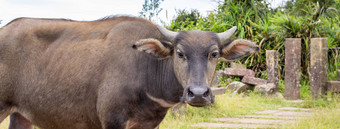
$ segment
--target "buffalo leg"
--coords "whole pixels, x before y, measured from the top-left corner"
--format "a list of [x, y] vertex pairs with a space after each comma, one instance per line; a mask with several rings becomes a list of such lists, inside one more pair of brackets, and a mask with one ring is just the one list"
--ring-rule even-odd
[[0, 103], [0, 123], [9, 115], [13, 112], [11, 110], [12, 108], [9, 104], [1, 102]]
[[9, 129], [33, 129], [34, 127], [31, 122], [21, 115], [22, 114], [17, 113], [13, 113], [10, 117], [10, 122]]

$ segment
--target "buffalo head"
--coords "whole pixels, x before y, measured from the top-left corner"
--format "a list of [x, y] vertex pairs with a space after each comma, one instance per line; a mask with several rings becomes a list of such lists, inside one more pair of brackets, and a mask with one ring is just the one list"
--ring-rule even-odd
[[248, 40], [238, 39], [230, 40], [230, 38], [236, 29], [236, 26], [222, 33], [195, 30], [193, 31], [186, 31], [174, 32], [158, 25], [157, 27], [159, 31], [168, 41], [162, 41], [155, 39], [141, 39], [134, 44], [135, 49], [145, 52], [158, 58], [168, 58], [173, 60], [173, 67], [178, 80], [184, 89], [183, 95], [181, 101], [197, 107], [206, 105], [214, 102], [214, 97], [209, 86], [212, 81], [216, 66], [218, 62], [218, 58], [224, 58], [228, 60], [235, 60], [258, 51], [258, 46], [254, 43]]

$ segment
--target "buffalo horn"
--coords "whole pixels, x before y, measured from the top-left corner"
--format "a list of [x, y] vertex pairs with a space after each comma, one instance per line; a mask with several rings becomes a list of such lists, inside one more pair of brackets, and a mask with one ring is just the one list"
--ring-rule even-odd
[[171, 31], [162, 26], [158, 25], [157, 26], [158, 30], [160, 31], [163, 36], [165, 36], [166, 39], [173, 43], [174, 42], [176, 37], [178, 33], [178, 32]]
[[220, 33], [217, 34], [221, 42], [222, 43], [230, 38], [236, 30], [237, 29], [236, 26], [233, 26], [232, 28], [224, 32]]

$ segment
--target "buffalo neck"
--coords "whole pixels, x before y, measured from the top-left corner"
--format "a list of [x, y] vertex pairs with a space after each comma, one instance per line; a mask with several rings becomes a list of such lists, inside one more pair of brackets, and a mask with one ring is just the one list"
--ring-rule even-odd
[[143, 91], [147, 93], [156, 98], [158, 98], [170, 103], [178, 103], [180, 100], [180, 98], [183, 93], [183, 88], [177, 79], [175, 75], [172, 57], [165, 59], [156, 59], [152, 57], [148, 56], [150, 57], [145, 58], [144, 62], [146, 61], [147, 63], [143, 63], [142, 68], [139, 69], [141, 73], [147, 76], [143, 76], [143, 79], [145, 79], [145, 84], [147, 85], [143, 85]]

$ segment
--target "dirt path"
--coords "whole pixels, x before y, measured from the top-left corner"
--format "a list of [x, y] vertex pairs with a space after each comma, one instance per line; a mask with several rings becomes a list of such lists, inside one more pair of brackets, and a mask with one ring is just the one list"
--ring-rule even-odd
[[242, 115], [231, 118], [215, 118], [212, 120], [216, 122], [206, 122], [198, 123], [191, 126], [195, 127], [218, 128], [274, 128], [279, 126], [280, 125], [289, 123], [293, 123], [300, 119], [306, 118], [312, 115], [311, 110], [311, 109], [302, 108], [290, 107], [283, 107], [276, 110], [268, 110], [255, 112], [255, 114], [253, 115]]

